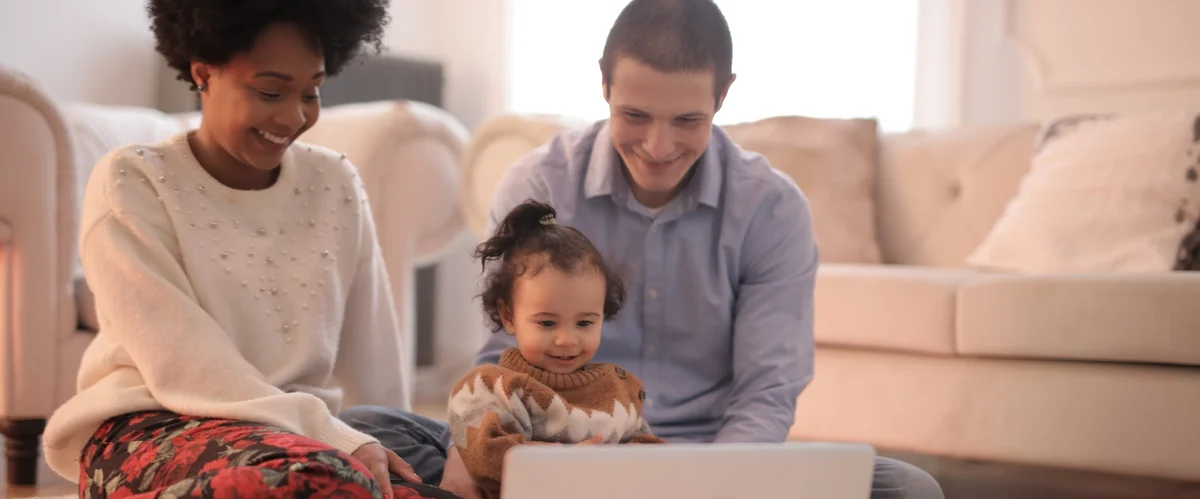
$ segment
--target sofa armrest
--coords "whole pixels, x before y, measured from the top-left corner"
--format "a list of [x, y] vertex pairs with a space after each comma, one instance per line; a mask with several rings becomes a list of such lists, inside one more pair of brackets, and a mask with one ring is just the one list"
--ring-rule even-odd
[[58, 378], [65, 374], [56, 364], [59, 342], [74, 331], [77, 321], [71, 284], [77, 219], [76, 178], [68, 136], [60, 111], [27, 75], [0, 66], [0, 151], [4, 151], [0, 164], [0, 221], [6, 228], [7, 242], [0, 246], [0, 367], [0, 418], [44, 418], [50, 414], [60, 399]]
[[374, 213], [381, 232], [397, 229], [401, 237], [414, 243], [412, 256], [414, 265], [423, 265], [439, 259], [455, 239], [464, 233], [465, 226], [458, 202], [459, 164], [469, 135], [466, 129], [447, 112], [427, 104], [411, 101], [377, 101], [336, 106], [326, 109], [320, 121], [301, 140], [343, 152], [357, 166], [371, 200]]
[[472, 232], [479, 238], [484, 238], [489, 219], [491, 201], [507, 169], [517, 160], [549, 142], [559, 133], [569, 129], [588, 125], [586, 121], [561, 115], [541, 114], [530, 114], [524, 115], [508, 114], [489, 119], [476, 129], [463, 156], [462, 164], [463, 172], [460, 193], [464, 216]]
[[1188, 272], [1158, 273], [1063, 274], [1055, 275], [996, 275], [963, 283], [959, 289], [957, 334], [960, 353], [973, 355], [1036, 357], [1101, 361], [1141, 362], [1200, 365], [1200, 273]]

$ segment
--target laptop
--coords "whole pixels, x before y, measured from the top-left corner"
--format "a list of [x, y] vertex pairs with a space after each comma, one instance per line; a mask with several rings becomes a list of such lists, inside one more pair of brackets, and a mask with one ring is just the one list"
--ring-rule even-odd
[[874, 472], [875, 449], [871, 445], [836, 443], [785, 443], [781, 444], [680, 444], [646, 445], [518, 446], [506, 453], [501, 493], [503, 499], [657, 499], [682, 498], [691, 499], [757, 497], [799, 497], [817, 499], [868, 499]]

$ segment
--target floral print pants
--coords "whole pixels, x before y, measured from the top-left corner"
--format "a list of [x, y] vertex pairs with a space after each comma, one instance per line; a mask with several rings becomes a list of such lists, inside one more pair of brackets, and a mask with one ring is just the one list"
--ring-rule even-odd
[[[99, 428], [83, 451], [81, 462], [80, 497], [88, 499], [111, 498], [228, 498], [323, 497], [354, 498], [383, 497], [366, 466], [356, 459], [321, 442], [276, 428], [250, 422], [192, 417], [159, 411], [126, 414], [109, 420]], [[393, 485], [395, 499], [454, 499], [458, 496], [432, 486], [417, 484]]]

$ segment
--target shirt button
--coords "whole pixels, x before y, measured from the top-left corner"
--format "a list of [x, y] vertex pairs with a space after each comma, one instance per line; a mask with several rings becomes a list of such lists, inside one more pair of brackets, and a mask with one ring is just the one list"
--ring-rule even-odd
[[658, 226], [659, 225], [655, 224], [651, 226], [651, 231], [653, 232], [657, 232], [658, 230]]
[[653, 399], [647, 398], [644, 403], [647, 406], [653, 406], [654, 404], [654, 403]]
[[658, 292], [656, 289], [653, 289], [649, 290], [649, 297], [652, 299], [657, 299], [658, 297]]
[[656, 347], [653, 345], [648, 345], [646, 348], [647, 353], [650, 354], [654, 354], [656, 351]]

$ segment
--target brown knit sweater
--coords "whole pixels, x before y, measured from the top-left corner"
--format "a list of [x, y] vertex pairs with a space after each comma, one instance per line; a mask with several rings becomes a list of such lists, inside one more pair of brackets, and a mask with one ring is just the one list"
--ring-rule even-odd
[[613, 364], [592, 363], [571, 374], [555, 374], [532, 365], [514, 347], [503, 352], [499, 365], [479, 365], [456, 384], [449, 401], [449, 424], [456, 445], [468, 469], [488, 498], [499, 497], [500, 481], [504, 454], [515, 445], [530, 443], [558, 443], [573, 444], [601, 435], [606, 443], [665, 443], [652, 433], [642, 414], [644, 392], [642, 383], [636, 376]]

